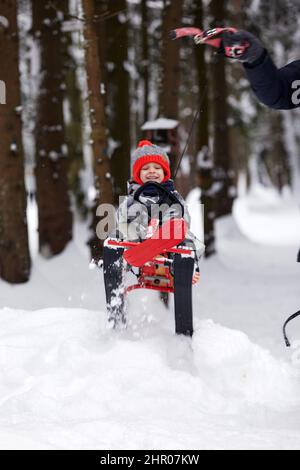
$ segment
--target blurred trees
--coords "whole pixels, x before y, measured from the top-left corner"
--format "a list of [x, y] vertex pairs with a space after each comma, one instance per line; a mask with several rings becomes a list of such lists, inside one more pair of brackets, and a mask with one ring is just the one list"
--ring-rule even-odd
[[[225, 57], [215, 55], [210, 64], [209, 69], [209, 74], [211, 86], [212, 136], [213, 135], [214, 178], [216, 190], [216, 217], [230, 214], [232, 208], [234, 192], [234, 183], [229, 144], [228, 109], [228, 90], [226, 72], [226, 61]], [[228, 13], [226, 2], [220, 2], [217, 0], [211, 0], [210, 5], [210, 14], [212, 23], [211, 27], [225, 27]]]
[[28, 243], [26, 209], [26, 197], [24, 177], [24, 167], [22, 133], [20, 84], [19, 69], [19, 49], [17, 19], [17, 2], [7, 2], [1, 2], [0, 43], [0, 54], [2, 64], [0, 78], [5, 83], [6, 91], [6, 97], [5, 104], [0, 104], [0, 231], [0, 277], [9, 283], [20, 283], [25, 282], [29, 279], [31, 262]]
[[180, 79], [179, 52], [180, 42], [176, 41], [171, 41], [167, 33], [181, 24], [183, 2], [179, 0], [165, 0], [162, 15], [162, 38], [161, 61], [162, 86], [160, 100], [160, 115], [170, 119], [174, 119], [177, 120], [179, 111], [178, 106], [179, 102], [178, 98]]
[[[198, 176], [198, 183], [201, 189], [201, 202], [203, 206], [204, 241], [206, 248], [205, 255], [208, 257], [215, 253], [215, 235], [214, 226], [216, 215], [216, 203], [214, 189], [213, 168], [214, 168], [212, 151], [209, 147], [209, 100], [211, 83], [209, 79], [209, 72], [208, 65], [205, 59], [205, 48], [199, 47], [195, 47], [194, 51], [195, 55], [197, 72], [198, 102], [199, 115], [197, 132], [196, 149], [194, 159], [196, 164], [195, 168]], [[193, 11], [196, 25], [202, 25], [205, 17], [203, 1], [194, 0], [193, 7]]]
[[117, 205], [119, 195], [125, 194], [127, 186], [126, 183], [130, 173], [130, 108], [129, 85], [128, 48], [128, 24], [127, 5], [126, 0], [114, 0], [114, 2], [106, 2], [109, 14], [105, 20], [104, 56], [106, 71], [107, 96], [106, 100], [107, 122], [109, 131], [110, 153], [115, 201]]
[[94, 0], [82, 0], [83, 11], [85, 20], [84, 29], [84, 36], [86, 55], [87, 82], [91, 133], [91, 138], [90, 142], [92, 149], [94, 180], [96, 195], [94, 201], [92, 215], [92, 235], [89, 241], [91, 248], [91, 254], [94, 259], [98, 261], [102, 254], [103, 241], [98, 239], [96, 235], [97, 215], [97, 208], [102, 203], [113, 203], [112, 181], [111, 174], [111, 165], [108, 158], [106, 124], [102, 87], [104, 86], [101, 72], [103, 68], [101, 65], [101, 59], [98, 42], [97, 30], [102, 27], [102, 23], [94, 22], [95, 9]]
[[148, 16], [147, 0], [141, 0], [142, 20], [141, 28], [142, 30], [142, 60], [140, 73], [143, 84], [143, 121], [146, 122], [149, 117], [149, 108], [148, 104], [149, 96], [149, 52], [148, 26], [149, 22]]
[[78, 34], [75, 34], [71, 31], [66, 31], [64, 37], [64, 61], [63, 65], [65, 88], [65, 111], [64, 115], [65, 125], [65, 138], [68, 149], [69, 167], [68, 175], [69, 179], [69, 187], [74, 201], [81, 218], [85, 218], [87, 214], [86, 199], [81, 176], [85, 166], [83, 155], [83, 139], [82, 130], [84, 123], [83, 111], [84, 111], [82, 95], [78, 79], [77, 66], [77, 62], [74, 53], [79, 46], [79, 41]]
[[46, 258], [61, 253], [72, 238], [72, 215], [68, 190], [68, 167], [69, 163], [66, 144], [63, 111], [64, 79], [63, 72], [63, 42], [62, 23], [68, 7], [68, 0], [54, 0], [43, 2], [32, 0], [32, 7], [33, 23], [32, 30], [40, 52], [40, 65], [35, 134], [36, 174], [38, 217], [39, 249]]
[[[171, 119], [178, 120], [179, 116], [179, 97], [180, 75], [180, 59], [179, 55], [180, 49], [180, 41], [171, 41], [168, 35], [168, 32], [177, 27], [181, 23], [183, 2], [179, 0], [165, 0], [162, 15], [162, 36], [161, 59], [161, 71], [162, 81], [159, 100], [159, 115], [166, 118]], [[170, 159], [171, 174], [174, 174], [179, 159], [175, 157]]]

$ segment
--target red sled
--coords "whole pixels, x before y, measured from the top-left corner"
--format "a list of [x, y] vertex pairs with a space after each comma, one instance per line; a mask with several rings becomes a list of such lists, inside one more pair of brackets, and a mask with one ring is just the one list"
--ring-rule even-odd
[[[113, 238], [106, 239], [104, 248], [103, 269], [106, 294], [106, 301], [108, 316], [114, 327], [120, 324], [126, 324], [126, 294], [136, 289], [149, 289], [159, 291], [162, 296], [166, 296], [170, 293], [174, 293], [174, 305], [175, 327], [176, 334], [181, 334], [192, 336], [193, 332], [192, 287], [200, 278], [199, 269], [196, 265], [193, 247], [186, 246], [185, 238], [187, 226], [183, 218], [181, 219], [171, 219], [155, 230], [153, 222], [159, 222], [155, 219], [151, 220], [148, 229], [152, 236], [140, 242], [125, 241]], [[136, 283], [127, 287], [123, 275], [127, 271], [131, 271], [136, 277]], [[171, 193], [169, 199], [173, 198]], [[126, 259], [126, 263], [121, 261]]]
[[184, 219], [170, 219], [157, 229], [150, 238], [146, 239], [138, 245], [129, 249], [124, 253], [124, 257], [131, 266], [137, 267], [141, 267], [148, 261], [167, 250], [172, 248], [184, 240], [187, 230], [187, 225]]
[[[108, 239], [107, 244], [116, 247], [125, 248], [123, 256], [130, 266], [140, 268], [137, 277], [137, 283], [126, 288], [126, 292], [143, 288], [155, 290], [166, 293], [174, 293], [174, 274], [171, 268], [175, 253], [184, 257], [193, 257], [193, 251], [186, 247], [177, 247], [184, 239], [186, 234], [187, 228], [186, 222], [182, 219], [170, 219], [154, 233], [152, 237], [141, 242], [136, 242], [124, 241], [113, 239]], [[196, 284], [200, 278], [199, 270], [195, 269], [193, 274], [192, 281], [192, 285]]]

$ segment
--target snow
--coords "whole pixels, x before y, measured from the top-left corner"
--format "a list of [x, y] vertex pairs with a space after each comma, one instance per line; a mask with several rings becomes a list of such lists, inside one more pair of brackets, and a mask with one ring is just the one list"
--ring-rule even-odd
[[[239, 229], [249, 238], [255, 242], [275, 246], [296, 244], [300, 242], [300, 210], [299, 203], [293, 199], [288, 192], [281, 197], [277, 191], [273, 188], [263, 188], [259, 185], [255, 185], [247, 196], [238, 200], [234, 208], [238, 223]], [[256, 230], [252, 231], [252, 226], [256, 226]]]
[[[155, 292], [139, 290], [129, 294], [129, 328], [118, 331], [109, 330], [106, 319], [102, 271], [96, 267], [91, 269], [85, 241], [89, 232], [83, 224], [76, 222], [74, 239], [63, 254], [50, 260], [44, 260], [37, 254], [36, 209], [34, 202], [29, 204], [28, 214], [33, 262], [32, 277], [29, 284], [13, 286], [0, 280], [1, 307], [0, 312], [0, 449], [299, 449], [300, 387], [299, 374], [300, 326], [296, 319], [288, 331], [293, 348], [285, 348], [280, 328], [287, 316], [299, 308], [299, 266], [295, 261], [299, 240], [290, 234], [297, 230], [299, 215], [289, 197], [281, 199], [257, 186], [250, 195], [237, 200], [233, 218], [220, 219], [216, 224], [218, 255], [202, 262], [200, 283], [194, 289], [194, 338], [175, 337], [172, 299], [169, 311], [164, 307]], [[199, 193], [195, 189], [189, 198], [190, 205], [195, 204]], [[280, 238], [276, 230], [282, 226]]]
[[18, 145], [14, 142], [13, 141], [10, 145], [10, 151], [14, 153], [16, 153], [18, 149], [17, 146]]
[[9, 22], [7, 18], [5, 16], [1, 15], [0, 16], [0, 27], [4, 29], [7, 29], [9, 26]]
[[167, 129], [173, 129], [178, 126], [179, 122], [176, 120], [164, 118], [163, 119], [162, 117], [152, 121], [147, 121], [141, 128], [141, 130], [145, 131], [146, 130]]

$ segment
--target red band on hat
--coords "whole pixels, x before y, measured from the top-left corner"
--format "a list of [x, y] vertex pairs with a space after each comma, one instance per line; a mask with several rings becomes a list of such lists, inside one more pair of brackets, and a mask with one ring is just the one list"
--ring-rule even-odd
[[[140, 178], [140, 172], [143, 166], [148, 163], [158, 163], [163, 168], [165, 175], [164, 179], [161, 181], [163, 182], [167, 181], [171, 176], [170, 168], [168, 162], [160, 155], [145, 155], [145, 156], [138, 158], [134, 164], [132, 171], [133, 179], [139, 184], [144, 184]], [[147, 146], [148, 145], [148, 141], [141, 141], [140, 144], [143, 142], [147, 142]], [[138, 145], [141, 146], [143, 145]]]

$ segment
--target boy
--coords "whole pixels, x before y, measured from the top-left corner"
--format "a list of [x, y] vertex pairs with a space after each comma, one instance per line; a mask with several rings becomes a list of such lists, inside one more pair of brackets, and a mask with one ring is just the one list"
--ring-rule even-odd
[[[132, 155], [132, 179], [129, 183], [127, 196], [120, 206], [117, 212], [117, 226], [113, 236], [119, 239], [142, 242], [149, 237], [149, 221], [156, 217], [162, 226], [171, 219], [184, 219], [187, 228], [190, 224], [190, 216], [185, 202], [181, 195], [175, 190], [173, 182], [170, 178], [171, 174], [168, 155], [163, 148], [157, 146], [146, 140], [142, 140]], [[123, 248], [112, 248], [105, 242], [103, 261], [107, 307], [110, 320], [115, 324], [121, 322], [125, 323], [124, 311], [123, 258]], [[204, 246], [188, 229], [185, 234], [185, 240], [179, 244], [187, 246], [194, 251], [197, 264], [204, 251]], [[176, 263], [177, 269], [187, 264], [187, 259], [176, 256]], [[194, 258], [190, 258], [187, 276], [191, 278], [194, 268]], [[167, 199], [161, 196], [161, 191], [166, 190]], [[183, 334], [191, 334], [190, 330]], [[161, 205], [164, 200], [168, 202]], [[139, 192], [139, 198], [135, 197]]]

